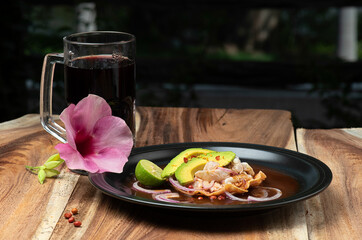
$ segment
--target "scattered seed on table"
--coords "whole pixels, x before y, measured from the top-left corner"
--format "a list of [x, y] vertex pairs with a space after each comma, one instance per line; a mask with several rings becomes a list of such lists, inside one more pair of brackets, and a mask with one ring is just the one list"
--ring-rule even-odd
[[79, 221], [77, 221], [73, 223], [75, 227], [80, 227], [82, 223]]
[[78, 213], [78, 209], [77, 208], [73, 208], [71, 211], [74, 215]]
[[68, 220], [69, 223], [73, 223], [75, 220], [75, 218], [74, 217], [70, 217]]

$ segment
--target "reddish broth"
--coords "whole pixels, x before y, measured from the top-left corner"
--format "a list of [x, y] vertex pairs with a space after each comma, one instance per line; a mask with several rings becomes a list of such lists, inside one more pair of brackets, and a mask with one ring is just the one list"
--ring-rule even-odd
[[[293, 195], [299, 190], [299, 185], [297, 181], [292, 177], [277, 171], [262, 166], [252, 165], [255, 173], [256, 173], [260, 170], [266, 174], [267, 178], [260, 186], [277, 188], [282, 191], [282, 195], [279, 199], [285, 198]], [[227, 199], [227, 198], [222, 200], [216, 199], [213, 200], [206, 196], [198, 195], [192, 196], [187, 195], [180, 193], [180, 198], [175, 198], [175, 200], [185, 201], [189, 203], [202, 204], [222, 205], [243, 204], [249, 204], [254, 202], [243, 202]], [[151, 194], [136, 191], [132, 189], [132, 193], [133, 195], [148, 199], [153, 199]], [[179, 192], [175, 189], [168, 182], [156, 189], [170, 189], [174, 192]], [[130, 189], [132, 185], [136, 180], [134, 176], [127, 179], [126, 187], [127, 185]], [[248, 193], [240, 194], [234, 196], [245, 198], [250, 195], [250, 191], [252, 191], [252, 188]], [[202, 200], [198, 197], [202, 196]]]

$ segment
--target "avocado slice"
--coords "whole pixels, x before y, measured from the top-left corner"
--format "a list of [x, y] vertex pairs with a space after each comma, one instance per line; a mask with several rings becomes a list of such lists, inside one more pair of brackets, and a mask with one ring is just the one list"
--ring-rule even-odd
[[179, 166], [183, 163], [187, 162], [193, 158], [203, 154], [206, 154], [214, 151], [206, 149], [200, 148], [190, 148], [185, 150], [180, 153], [169, 162], [163, 170], [161, 176], [163, 178], [167, 178], [173, 175]]
[[202, 170], [208, 161], [202, 158], [194, 158], [192, 159], [186, 163], [182, 163], [180, 167], [178, 167], [175, 173], [175, 176], [177, 180], [181, 185], [185, 185], [193, 182], [195, 173], [199, 170]]
[[219, 166], [225, 166], [229, 164], [236, 156], [236, 154], [230, 151], [224, 151], [222, 152], [212, 152], [198, 156], [200, 158], [202, 158], [208, 161], [212, 161], [217, 162], [221, 165]]

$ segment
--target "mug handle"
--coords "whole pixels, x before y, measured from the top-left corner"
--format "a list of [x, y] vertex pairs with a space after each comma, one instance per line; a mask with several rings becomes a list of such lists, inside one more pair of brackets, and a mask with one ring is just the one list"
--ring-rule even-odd
[[65, 129], [56, 123], [53, 118], [52, 113], [52, 102], [53, 82], [53, 78], [54, 74], [55, 64], [58, 63], [64, 64], [64, 53], [49, 53], [44, 58], [41, 78], [40, 93], [40, 120], [43, 127], [47, 132], [57, 139], [63, 143], [67, 142]]

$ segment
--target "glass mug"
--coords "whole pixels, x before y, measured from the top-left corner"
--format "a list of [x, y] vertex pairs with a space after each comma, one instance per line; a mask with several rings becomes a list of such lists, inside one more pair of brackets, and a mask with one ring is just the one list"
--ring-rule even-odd
[[136, 96], [135, 83], [135, 56], [136, 52], [135, 39], [133, 35], [127, 33], [106, 31], [96, 31], [94, 32], [76, 33], [63, 38], [64, 49], [64, 53], [50, 53], [45, 56], [42, 71], [40, 91], [40, 112], [41, 124], [46, 131], [63, 143], [67, 142], [65, 129], [55, 122], [52, 115], [52, 92], [54, 69], [56, 63], [64, 64], [65, 97], [68, 104], [75, 104], [89, 94], [95, 94], [105, 99], [111, 107], [112, 111], [112, 115], [122, 117], [130, 128], [133, 134], [135, 134], [135, 100]]

